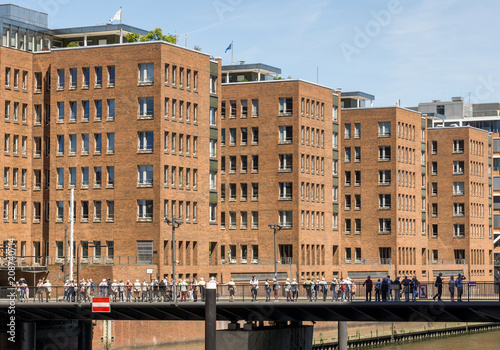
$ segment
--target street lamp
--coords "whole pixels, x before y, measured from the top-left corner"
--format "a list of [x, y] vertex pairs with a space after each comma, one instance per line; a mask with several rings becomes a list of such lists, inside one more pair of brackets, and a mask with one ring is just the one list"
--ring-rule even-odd
[[165, 220], [168, 225], [172, 226], [172, 258], [173, 276], [174, 282], [172, 287], [173, 289], [172, 293], [173, 295], [173, 300], [175, 304], [177, 301], [177, 285], [176, 264], [177, 264], [175, 251], [176, 252], [175, 230], [175, 228], [178, 228], [183, 222], [179, 219], [174, 218], [170, 219], [166, 218], [165, 216]]
[[276, 234], [277, 230], [281, 230], [282, 228], [282, 226], [274, 223], [268, 225], [274, 232], [274, 269], [275, 271], [274, 276], [277, 280], [277, 238]]
[[89, 248], [100, 247], [107, 247], [107, 245], [95, 244], [96, 243], [90, 244], [88, 244], [88, 242], [80, 241], [80, 242], [77, 247], [76, 257], [77, 261], [77, 302], [81, 302], [81, 289], [79, 276], [80, 268], [80, 261], [79, 257], [80, 249], [82, 243], [87, 243], [87, 249]]

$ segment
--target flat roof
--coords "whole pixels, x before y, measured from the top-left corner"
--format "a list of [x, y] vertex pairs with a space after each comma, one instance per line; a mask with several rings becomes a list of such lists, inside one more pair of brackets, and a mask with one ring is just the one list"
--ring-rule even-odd
[[335, 89], [327, 86], [308, 81], [300, 79], [278, 79], [274, 80], [256, 81], [240, 82], [226, 83], [222, 83], [222, 86], [242, 85], [245, 84], [261, 84], [270, 83], [268, 84], [274, 83], [295, 82], [300, 82], [313, 85], [335, 91]]
[[362, 107], [356, 108], [358, 107], [348, 108], [342, 108], [342, 111], [357, 110], [366, 110], [381, 109], [385, 109], [396, 108], [416, 113], [421, 115], [426, 114], [421, 112], [409, 109], [405, 107], [395, 106], [378, 106], [376, 107]]
[[341, 98], [348, 97], [359, 97], [362, 99], [375, 100], [375, 96], [370, 94], [359, 91], [353, 91], [349, 92], [342, 92]]
[[450, 129], [467, 128], [477, 130], [484, 132], [485, 132], [488, 134], [493, 133], [486, 130], [479, 128], [467, 125], [463, 125], [461, 126], [458, 125], [454, 126], [438, 126], [426, 128], [429, 130], [435, 130], [446, 129]]
[[240, 71], [253, 72], [258, 73], [259, 69], [262, 74], [281, 74], [281, 69], [276, 67], [260, 63], [256, 63], [252, 64], [241, 64], [223, 65], [221, 68], [222, 72], [228, 73]]
[[109, 34], [120, 34], [120, 27], [124, 33], [138, 33], [142, 35], [148, 34], [148, 31], [135, 27], [124, 24], [106, 24], [108, 25], [103, 25], [80, 27], [64, 28], [51, 30], [51, 33], [55, 36], [66, 38], [80, 37], [84, 34], [104, 35]]

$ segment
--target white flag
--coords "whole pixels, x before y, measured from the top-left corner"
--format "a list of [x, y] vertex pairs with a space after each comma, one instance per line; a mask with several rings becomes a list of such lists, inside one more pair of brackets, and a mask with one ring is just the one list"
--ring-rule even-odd
[[111, 18], [109, 22], [111, 23], [115, 20], [121, 20], [121, 10], [122, 12], [121, 8], [119, 11], [115, 13], [115, 15]]

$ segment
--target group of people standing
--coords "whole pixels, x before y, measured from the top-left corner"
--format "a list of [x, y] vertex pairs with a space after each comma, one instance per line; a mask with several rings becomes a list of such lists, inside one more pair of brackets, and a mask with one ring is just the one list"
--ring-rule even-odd
[[[452, 302], [455, 301], [455, 288], [457, 292], [457, 301], [462, 301], [463, 289], [463, 281], [466, 279], [464, 275], [458, 273], [456, 280], [452, 274], [448, 282], [448, 287], [450, 294], [450, 299]], [[441, 272], [437, 277], [435, 282], [435, 286], [437, 289], [437, 293], [434, 295], [433, 300], [441, 301], [442, 294], [444, 281]]]
[[379, 278], [374, 284], [369, 275], [363, 284], [366, 289], [366, 301], [371, 301], [373, 286], [375, 289], [375, 301], [380, 301], [384, 302], [389, 301], [400, 301], [403, 296], [406, 302], [412, 301], [416, 301], [418, 294], [418, 287], [420, 283], [416, 277], [409, 278], [408, 276], [404, 276], [404, 278], [398, 276], [393, 281], [389, 275], [381, 279]]

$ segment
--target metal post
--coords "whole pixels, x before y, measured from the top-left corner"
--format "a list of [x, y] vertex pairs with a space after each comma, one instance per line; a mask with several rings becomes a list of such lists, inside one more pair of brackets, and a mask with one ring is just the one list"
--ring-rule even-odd
[[65, 231], [64, 248], [64, 282], [66, 282], [67, 278], [68, 271], [67, 268], [67, 257], [68, 259], [67, 250], [67, 228], [65, 228], [64, 231]]
[[173, 221], [172, 224], [172, 252], [172, 256], [173, 276], [174, 282], [172, 287], [173, 291], [173, 302], [177, 304], [177, 285], [176, 264], [176, 250], [175, 229], [175, 221]]
[[93, 337], [92, 321], [78, 321], [78, 328], [80, 332], [78, 336], [78, 349], [92, 349], [92, 335]]
[[22, 325], [21, 349], [26, 350], [30, 350], [35, 349], [36, 343], [36, 323], [34, 322], [23, 322]]
[[166, 220], [167, 224], [172, 226], [172, 253], [173, 281], [174, 279], [172, 289], [173, 298], [173, 302], [177, 304], [177, 285], [176, 264], [177, 264], [176, 257], [176, 247], [175, 232], [175, 228], [178, 228], [183, 222], [178, 219], [173, 218], [173, 216], [171, 220], [165, 217], [165, 222]]
[[338, 324], [338, 349], [341, 350], [347, 350], [347, 343], [348, 338], [347, 335], [347, 321], [339, 321]]
[[274, 273], [275, 271], [274, 276], [277, 280], [277, 244], [276, 229], [276, 225], [274, 225]]
[[216, 350], [216, 283], [207, 283], [206, 286], [205, 309], [205, 350]]

